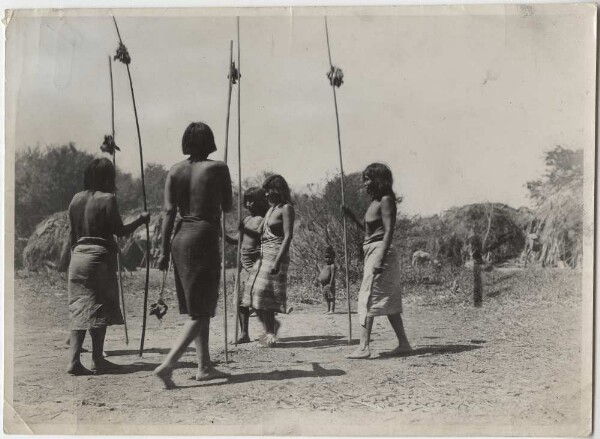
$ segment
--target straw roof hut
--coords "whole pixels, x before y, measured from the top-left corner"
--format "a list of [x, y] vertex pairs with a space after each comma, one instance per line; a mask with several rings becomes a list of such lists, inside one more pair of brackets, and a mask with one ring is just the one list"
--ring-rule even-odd
[[38, 224], [29, 239], [23, 251], [23, 266], [27, 269], [34, 271], [45, 269], [53, 269], [63, 272], [67, 271], [70, 260], [69, 229], [68, 213], [65, 211], [53, 214]]
[[531, 223], [528, 243], [524, 253], [525, 257], [544, 266], [562, 267], [566, 266], [576, 268], [581, 266], [583, 253], [583, 179], [576, 179], [559, 188], [545, 198], [538, 207], [535, 213], [535, 218]]

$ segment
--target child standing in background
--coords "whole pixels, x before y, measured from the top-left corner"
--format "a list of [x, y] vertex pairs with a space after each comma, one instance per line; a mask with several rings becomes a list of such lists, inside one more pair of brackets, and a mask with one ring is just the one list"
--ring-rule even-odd
[[327, 303], [327, 309], [326, 314], [335, 314], [335, 284], [336, 268], [334, 260], [335, 256], [334, 249], [330, 246], [328, 246], [325, 251], [325, 264], [321, 269], [319, 276], [319, 281], [321, 285], [321, 290], [324, 298]]
[[[242, 291], [249, 272], [260, 256], [260, 238], [262, 231], [262, 226], [263, 218], [268, 208], [265, 192], [262, 188], [252, 187], [245, 191], [243, 198], [243, 203], [249, 214], [243, 220], [239, 227], [240, 231], [237, 236], [226, 235], [226, 241], [230, 244], [237, 244], [241, 234], [242, 238], [242, 244], [240, 256], [241, 263], [244, 271], [240, 274], [243, 280], [240, 288]], [[248, 343], [251, 341], [249, 335], [248, 327], [249, 323], [250, 309], [244, 306], [240, 303], [238, 306], [241, 331], [237, 344]]]

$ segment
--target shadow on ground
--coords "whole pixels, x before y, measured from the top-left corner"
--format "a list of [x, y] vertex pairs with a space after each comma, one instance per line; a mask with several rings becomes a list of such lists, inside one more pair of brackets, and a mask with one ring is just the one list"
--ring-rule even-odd
[[[281, 338], [276, 345], [277, 348], [324, 348], [338, 346], [347, 346], [348, 344], [347, 338], [343, 336], [319, 335], [313, 336], [302, 336]], [[359, 343], [359, 339], [353, 339], [350, 344], [353, 345]]]
[[347, 373], [340, 369], [326, 369], [322, 367], [317, 363], [313, 362], [311, 371], [293, 369], [281, 370], [276, 370], [268, 372], [259, 372], [243, 373], [231, 376], [222, 380], [189, 386], [177, 386], [180, 388], [209, 387], [230, 384], [236, 384], [254, 381], [273, 381], [286, 380], [300, 378], [319, 378], [335, 376], [341, 376]]
[[416, 348], [409, 352], [401, 355], [397, 355], [392, 357], [386, 356], [386, 352], [382, 352], [376, 359], [382, 359], [417, 356], [431, 356], [438, 355], [457, 354], [482, 348], [479, 346], [460, 344], [450, 344], [448, 345], [429, 345]]
[[[120, 365], [116, 368], [103, 371], [98, 373], [98, 375], [118, 375], [131, 374], [139, 372], [148, 372], [152, 371], [159, 366], [159, 363], [153, 363], [135, 362], [135, 363]], [[175, 367], [176, 369], [185, 368], [196, 368], [198, 364], [191, 362], [178, 362]]]
[[[113, 350], [107, 351], [108, 356], [111, 357], [137, 355], [139, 354], [139, 350], [135, 349], [130, 349], [128, 350]], [[144, 349], [143, 354], [157, 354], [164, 355], [169, 354], [170, 348], [151, 348], [147, 349]], [[188, 347], [184, 352], [195, 352], [195, 347]]]

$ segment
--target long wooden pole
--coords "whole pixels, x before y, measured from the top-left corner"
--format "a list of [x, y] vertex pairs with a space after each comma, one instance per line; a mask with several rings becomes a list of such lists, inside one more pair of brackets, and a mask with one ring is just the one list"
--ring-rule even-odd
[[[242, 220], [242, 183], [241, 160], [241, 74], [238, 74], [238, 92], [237, 99], [238, 135], [238, 224], [240, 224]], [[242, 233], [240, 230], [238, 237], [237, 254], [237, 264], [235, 288], [235, 337], [234, 342], [237, 346], [239, 324], [239, 311], [240, 289], [241, 261]], [[237, 16], [237, 53], [238, 73], [241, 73], [240, 46], [240, 18]]]
[[[126, 308], [123, 288], [122, 283], [122, 277], [121, 254], [117, 242], [117, 259], [118, 281], [118, 286], [123, 314], [124, 325], [126, 345], [130, 344], [129, 343], [126, 315]], [[110, 55], [108, 56], [109, 64], [110, 81], [111, 91], [111, 118], [112, 136], [114, 142], [115, 136], [115, 122], [114, 99], [113, 72], [112, 74], [112, 59]], [[114, 169], [116, 173], [116, 149], [113, 149], [112, 157]]]
[[[223, 298], [224, 316], [223, 320], [224, 330], [224, 345], [225, 361], [228, 362], [228, 350], [227, 343], [228, 345], [227, 322], [227, 295], [225, 257], [225, 236], [226, 232], [225, 223], [225, 213], [223, 210], [221, 219], [222, 235], [222, 270], [223, 274], [222, 278], [223, 284]], [[228, 87], [228, 96], [227, 107], [226, 126], [225, 139], [224, 158], [224, 162], [227, 163], [228, 155], [228, 145], [231, 99], [233, 80], [231, 68], [233, 60], [233, 39], [230, 42], [230, 59], [228, 69], [229, 73], [228, 78], [229, 82]]]
[[[350, 301], [349, 278], [349, 264], [347, 240], [347, 222], [345, 214], [343, 216], [343, 239], [345, 263], [346, 296], [347, 302], [348, 328], [348, 344], [351, 344], [352, 338], [351, 310]], [[344, 177], [342, 151], [339, 117], [336, 92], [336, 88], [332, 80], [332, 86], [335, 110], [337, 131], [339, 157], [341, 177], [341, 193], [342, 203], [345, 207], [345, 198]], [[325, 17], [325, 24], [326, 36], [329, 60], [330, 67], [333, 67], [331, 55], [329, 36], [327, 21], [327, 17]]]
[[[141, 339], [140, 343], [139, 356], [142, 357], [143, 353], [147, 316], [147, 308], [149, 284], [150, 256], [150, 239], [149, 224], [146, 222], [146, 271], [144, 293], [143, 316], [143, 321]], [[143, 152], [140, 130], [134, 91], [129, 65], [125, 63], [127, 71], [132, 98], [137, 134], [139, 148], [140, 162], [143, 202], [144, 211], [147, 211], [147, 203], [145, 187]], [[113, 19], [119, 40], [122, 45], [122, 41], [116, 19], [113, 15]]]

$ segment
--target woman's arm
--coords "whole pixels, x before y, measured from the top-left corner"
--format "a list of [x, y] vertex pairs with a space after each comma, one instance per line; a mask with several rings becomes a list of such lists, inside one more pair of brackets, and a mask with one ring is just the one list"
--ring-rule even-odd
[[76, 245], [77, 241], [77, 235], [73, 218], [71, 210], [71, 208], [69, 208], [69, 212], [68, 217], [69, 215], [70, 233], [70, 246], [72, 250], [75, 245]]
[[389, 196], [384, 196], [380, 202], [380, 206], [383, 226], [384, 228], [383, 247], [378, 259], [376, 261], [373, 270], [374, 275], [383, 272], [383, 267], [384, 259], [391, 245], [393, 237], [395, 223], [396, 221], [396, 205], [394, 200]]
[[123, 224], [116, 199], [115, 194], [111, 194], [110, 205], [110, 211], [111, 209], [110, 217], [112, 218], [113, 228], [113, 234], [119, 237], [126, 236], [132, 233], [140, 226], [148, 222], [150, 217], [149, 213], [147, 212], [142, 213], [138, 218], [131, 222], [127, 224]]
[[171, 172], [169, 172], [166, 179], [165, 188], [163, 218], [161, 246], [161, 254], [158, 261], [158, 268], [163, 271], [168, 270], [170, 251], [170, 243], [177, 212], [176, 197]]
[[235, 245], [238, 244], [238, 240], [239, 234], [235, 235], [236, 236], [232, 235], [225, 234], [225, 239], [227, 243], [231, 245]]
[[232, 186], [231, 179], [228, 166], [225, 164], [223, 164], [223, 176], [221, 188], [222, 194], [221, 201], [222, 199], [222, 210], [225, 212], [230, 212], [232, 208]]
[[365, 226], [364, 222], [360, 221], [349, 207], [345, 205], [342, 205], [342, 212], [356, 224], [361, 230], [365, 230]]
[[333, 293], [335, 293], [335, 284], [336, 268], [335, 264], [332, 264], [331, 275], [330, 281], [329, 284], [330, 291]]
[[274, 266], [270, 274], [277, 274], [279, 271], [280, 260], [288, 254], [291, 243], [293, 236], [293, 230], [295, 215], [295, 211], [291, 204], [287, 204], [283, 206], [282, 211], [283, 228], [284, 238], [279, 252], [276, 258]]

